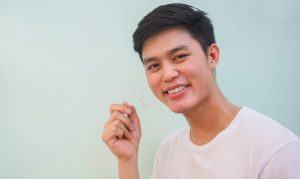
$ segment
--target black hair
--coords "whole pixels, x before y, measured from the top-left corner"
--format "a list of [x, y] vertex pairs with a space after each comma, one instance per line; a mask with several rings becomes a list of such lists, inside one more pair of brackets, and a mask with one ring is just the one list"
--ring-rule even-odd
[[191, 36], [197, 40], [205, 53], [207, 53], [207, 49], [211, 44], [215, 43], [215, 39], [213, 30], [213, 26], [210, 19], [207, 17], [205, 12], [198, 9], [192, 6], [186, 4], [178, 3], [173, 3], [160, 6], [156, 8], [146, 15], [139, 23], [137, 28], [133, 34], [134, 49], [139, 55], [142, 61], [142, 52], [144, 43], [150, 38], [158, 34], [163, 31], [173, 28], [182, 28], [188, 32]]

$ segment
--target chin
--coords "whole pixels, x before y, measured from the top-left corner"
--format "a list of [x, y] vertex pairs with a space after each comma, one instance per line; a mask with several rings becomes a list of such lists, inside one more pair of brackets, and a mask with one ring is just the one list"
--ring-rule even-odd
[[188, 109], [188, 107], [183, 105], [167, 105], [168, 108], [175, 113], [185, 113]]

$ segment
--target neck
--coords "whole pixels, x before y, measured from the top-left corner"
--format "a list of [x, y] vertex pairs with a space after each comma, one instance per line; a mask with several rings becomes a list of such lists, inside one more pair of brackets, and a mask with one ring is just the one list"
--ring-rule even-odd
[[190, 137], [192, 142], [197, 145], [204, 145], [210, 141], [218, 134], [227, 127], [234, 118], [240, 108], [234, 105], [227, 100], [217, 86], [207, 97], [203, 102], [193, 109], [183, 114], [187, 120], [191, 128], [191, 132]]

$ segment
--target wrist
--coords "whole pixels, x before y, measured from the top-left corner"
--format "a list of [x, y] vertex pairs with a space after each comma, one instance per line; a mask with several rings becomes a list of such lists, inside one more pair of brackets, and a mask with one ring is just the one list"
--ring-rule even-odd
[[138, 158], [139, 157], [135, 156], [128, 159], [118, 159], [119, 177], [121, 179], [139, 179], [140, 177], [139, 178], [138, 162]]
[[124, 164], [128, 165], [129, 164], [133, 164], [138, 162], [138, 157], [139, 156], [135, 155], [129, 158], [118, 158], [118, 163], [120, 164]]

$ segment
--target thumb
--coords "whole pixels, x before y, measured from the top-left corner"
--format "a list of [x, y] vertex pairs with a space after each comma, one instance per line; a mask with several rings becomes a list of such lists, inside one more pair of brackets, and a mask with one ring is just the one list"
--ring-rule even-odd
[[130, 120], [132, 120], [136, 128], [137, 126], [140, 130], [140, 120], [138, 116], [137, 112], [134, 106], [131, 105], [126, 102], [126, 103], [123, 104], [131, 110], [131, 114], [128, 116]]

